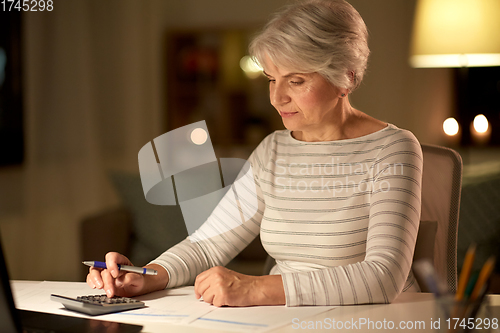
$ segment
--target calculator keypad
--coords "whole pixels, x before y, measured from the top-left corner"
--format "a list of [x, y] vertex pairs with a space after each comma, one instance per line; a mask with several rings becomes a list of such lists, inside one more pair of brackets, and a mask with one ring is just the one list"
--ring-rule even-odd
[[114, 296], [116, 297], [109, 298], [105, 295], [95, 295], [79, 296], [75, 298], [53, 294], [50, 299], [61, 303], [68, 309], [92, 315], [98, 315], [140, 308], [145, 306], [145, 303], [131, 298]]
[[98, 304], [104, 305], [105, 304], [114, 304], [116, 305], [121, 304], [140, 303], [140, 301], [125, 297], [116, 297], [108, 298], [107, 296], [103, 295], [91, 295], [87, 296], [79, 296], [75, 299], [84, 303], [99, 305]]

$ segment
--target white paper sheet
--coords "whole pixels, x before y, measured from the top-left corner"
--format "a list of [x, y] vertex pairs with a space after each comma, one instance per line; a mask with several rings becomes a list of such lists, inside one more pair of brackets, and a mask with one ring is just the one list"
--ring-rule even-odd
[[166, 322], [185, 325], [190, 323], [216, 309], [216, 308], [202, 301], [196, 299], [194, 293], [194, 287], [183, 287], [185, 288], [170, 289], [156, 292], [135, 298], [146, 303], [148, 307], [132, 311], [128, 311], [104, 316], [108, 320], [112, 320], [112, 316], [119, 316], [120, 320], [126, 319], [129, 320], [141, 320], [155, 322]]
[[331, 306], [292, 307], [278, 306], [258, 306], [256, 307], [249, 307], [235, 308], [227, 307], [219, 308], [207, 314], [190, 324], [192, 326], [203, 328], [214, 329], [236, 332], [266, 332], [277, 328], [283, 326], [291, 324], [294, 318], [306, 318], [335, 308]]

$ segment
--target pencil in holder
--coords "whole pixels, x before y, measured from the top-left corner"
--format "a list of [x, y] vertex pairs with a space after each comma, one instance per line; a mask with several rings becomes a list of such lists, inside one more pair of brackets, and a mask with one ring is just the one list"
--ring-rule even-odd
[[433, 325], [434, 332], [463, 333], [478, 331], [485, 332], [494, 332], [495, 326], [494, 319], [489, 313], [490, 308], [488, 298], [484, 296], [485, 292], [481, 297], [474, 300], [466, 299], [457, 301], [452, 295], [436, 298], [436, 309], [437, 315]]

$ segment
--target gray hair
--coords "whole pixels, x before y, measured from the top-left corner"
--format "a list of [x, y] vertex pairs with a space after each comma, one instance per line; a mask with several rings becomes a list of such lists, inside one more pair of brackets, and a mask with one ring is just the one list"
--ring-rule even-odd
[[366, 69], [369, 53], [367, 28], [359, 13], [348, 3], [343, 0], [306, 0], [286, 7], [275, 15], [252, 41], [249, 48], [253, 59], [263, 65], [267, 55], [276, 66], [305, 73], [318, 73], [334, 85], [352, 91], [358, 87], [362, 80]]

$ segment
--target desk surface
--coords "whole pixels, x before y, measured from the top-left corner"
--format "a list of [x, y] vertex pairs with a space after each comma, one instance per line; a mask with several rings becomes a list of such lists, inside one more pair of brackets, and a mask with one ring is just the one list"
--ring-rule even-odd
[[[317, 307], [288, 308], [284, 307], [219, 308], [202, 303], [195, 299], [192, 286], [163, 292], [172, 295], [184, 299], [191, 308], [212, 311], [200, 319], [188, 324], [182, 324], [174, 319], [165, 319], [153, 314], [133, 316], [134, 312], [109, 315], [93, 318], [144, 325], [143, 332], [252, 332], [284, 332], [335, 331], [382, 332], [395, 330], [429, 332], [433, 331], [431, 325], [435, 326], [438, 319], [443, 329], [447, 325], [444, 318], [439, 318], [440, 306], [434, 299], [433, 295], [425, 293], [403, 293], [391, 304], [381, 304], [322, 308], [320, 314]], [[73, 297], [80, 295], [95, 294], [96, 292], [82, 283], [12, 281], [12, 285], [16, 306], [22, 309], [78, 316], [82, 315], [64, 310], [59, 303], [49, 301], [50, 293], [61, 294]], [[500, 327], [500, 295], [490, 295], [488, 299], [490, 304], [489, 311], [483, 316], [491, 320], [496, 319]], [[253, 324], [239, 322], [240, 315], [246, 313], [248, 321], [253, 323], [251, 316], [259, 317], [272, 316], [277, 319], [274, 323], [258, 324], [258, 320]], [[493, 330], [481, 330], [481, 332], [500, 332], [498, 327]], [[152, 309], [155, 305], [154, 298], [149, 298]], [[223, 321], [219, 318], [231, 318]], [[158, 296], [158, 300], [166, 299]]]

